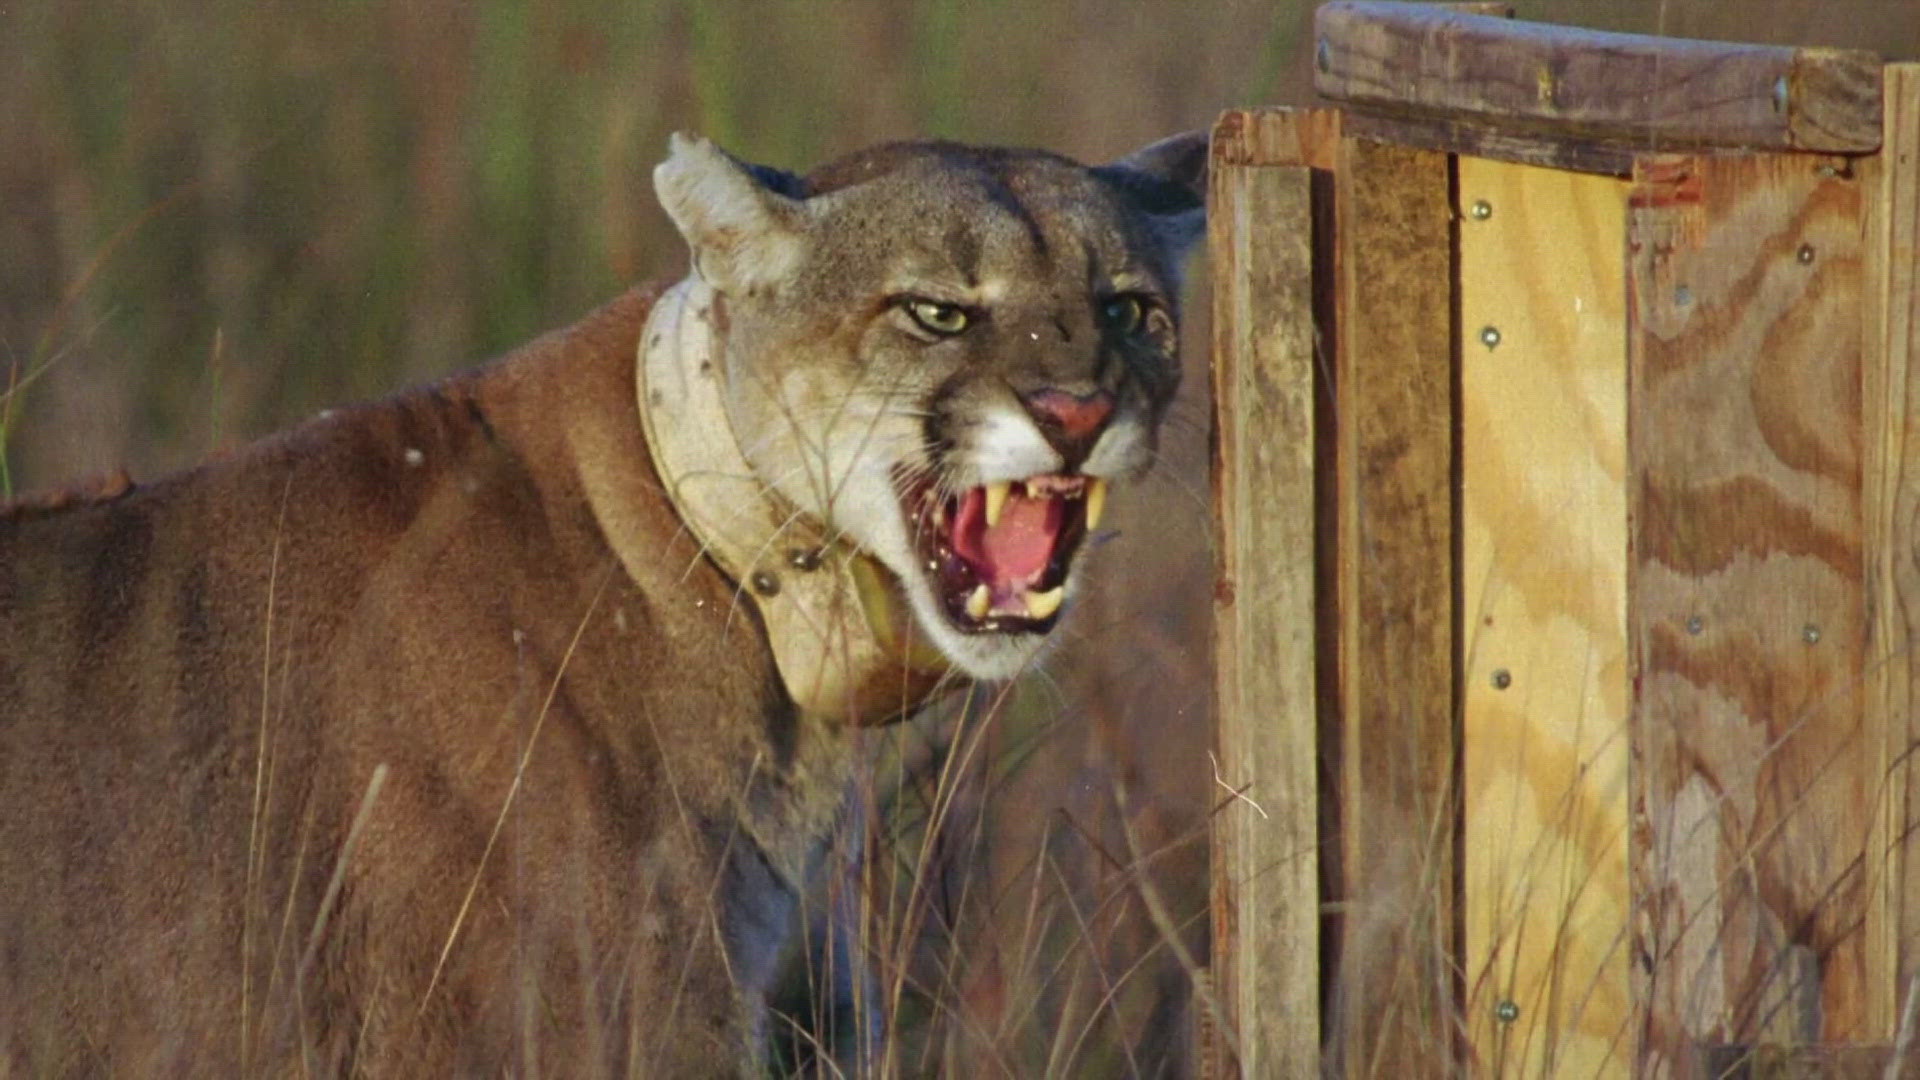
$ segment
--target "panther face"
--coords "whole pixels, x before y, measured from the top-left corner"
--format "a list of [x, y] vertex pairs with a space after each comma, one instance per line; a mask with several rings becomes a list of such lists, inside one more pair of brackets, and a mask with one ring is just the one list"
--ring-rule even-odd
[[1179, 380], [1176, 335], [1180, 263], [1202, 230], [1203, 138], [1183, 135], [1109, 166], [1089, 168], [1050, 154], [927, 143], [886, 145], [827, 166], [803, 179], [736, 162], [708, 143], [681, 139], [655, 176], [663, 201], [693, 249], [696, 270], [715, 290], [716, 323], [722, 328], [727, 410], [742, 449], [763, 483], [869, 552], [897, 576], [923, 631], [960, 669], [980, 678], [1007, 678], [1031, 660], [1082, 588], [1087, 539], [1098, 532], [1110, 492], [1141, 474], [1154, 459], [1157, 430]]

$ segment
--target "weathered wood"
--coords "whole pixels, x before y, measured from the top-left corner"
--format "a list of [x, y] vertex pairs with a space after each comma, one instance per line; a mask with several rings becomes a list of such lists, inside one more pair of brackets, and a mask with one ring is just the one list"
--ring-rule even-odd
[[1334, 168], [1344, 118], [1338, 110], [1271, 107], [1226, 111], [1217, 121], [1212, 132], [1210, 161], [1216, 165], [1297, 165], [1328, 172]]
[[[1866, 458], [1865, 558], [1871, 619], [1868, 626], [1866, 715], [1870, 730], [1883, 730], [1884, 807], [1870, 851], [1884, 855], [1867, 863], [1873, 886], [1866, 917], [1869, 950], [1893, 958], [1891, 986], [1881, 987], [1873, 1027], [1888, 1035], [1898, 1030], [1900, 1004], [1920, 969], [1920, 787], [1920, 771], [1912, 753], [1920, 741], [1920, 719], [1914, 715], [1920, 689], [1920, 539], [1920, 64], [1890, 64], [1886, 70], [1885, 129], [1881, 154], [1862, 163], [1862, 182], [1868, 191], [1864, 447]], [[1920, 1039], [1910, 1050], [1920, 1062]]]
[[1627, 143], [1638, 148], [1707, 147], [1870, 153], [1880, 143], [1880, 59], [1866, 52], [1714, 43], [1584, 30], [1455, 13], [1426, 5], [1336, 0], [1316, 12], [1316, 90], [1361, 111], [1438, 119], [1508, 133], [1534, 132], [1561, 139]]
[[1347, 138], [1342, 141], [1335, 173], [1338, 295], [1335, 343], [1338, 665], [1341, 869], [1338, 956], [1330, 1050], [1347, 1076], [1451, 1074], [1458, 1017], [1453, 966], [1456, 801], [1453, 645], [1453, 422], [1449, 163], [1445, 155]]
[[1624, 1073], [1632, 1053], [1627, 857], [1626, 487], [1625, 181], [1462, 157], [1458, 163], [1460, 300], [1464, 845], [1466, 1013], [1478, 1076], [1593, 1076]]
[[1884, 734], [1863, 729], [1861, 708], [1864, 640], [1861, 372], [1863, 190], [1858, 180], [1802, 156], [1652, 157], [1637, 166], [1629, 211], [1629, 650], [1632, 679], [1634, 949], [1641, 1067], [1658, 1076], [1685, 1071], [1703, 1044], [1849, 1043], [1873, 1038], [1874, 987], [1889, 985], [1888, 958], [1871, 952], [1862, 929], [1869, 836], [1876, 832]]
[[1621, 177], [1630, 173], [1636, 150], [1623, 143], [1573, 139], [1551, 134], [1514, 130], [1441, 118], [1393, 116], [1360, 113], [1348, 117], [1345, 124], [1350, 131], [1376, 140], [1501, 161]]
[[[1319, 1056], [1319, 899], [1317, 846], [1314, 529], [1314, 348], [1311, 181], [1306, 167], [1245, 163], [1247, 151], [1225, 125], [1214, 134], [1209, 223], [1214, 299], [1213, 385], [1215, 412], [1213, 476], [1217, 559], [1214, 632], [1217, 765], [1221, 782], [1238, 794], [1225, 797], [1213, 819], [1214, 981], [1240, 1072], [1248, 1077], [1315, 1073]], [[1270, 115], [1263, 124], [1289, 123]]]

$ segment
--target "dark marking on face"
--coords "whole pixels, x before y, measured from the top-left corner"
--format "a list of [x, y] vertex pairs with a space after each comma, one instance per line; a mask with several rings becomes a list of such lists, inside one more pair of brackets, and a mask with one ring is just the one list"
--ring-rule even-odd
[[1010, 185], [997, 177], [983, 185], [984, 193], [991, 204], [1008, 213], [1024, 230], [1037, 258], [1044, 262], [1050, 257], [1049, 243], [1036, 216], [1019, 198]]
[[955, 268], [968, 288], [976, 288], [979, 283], [979, 267], [981, 252], [979, 240], [965, 222], [955, 222], [947, 231], [943, 238], [946, 251]]

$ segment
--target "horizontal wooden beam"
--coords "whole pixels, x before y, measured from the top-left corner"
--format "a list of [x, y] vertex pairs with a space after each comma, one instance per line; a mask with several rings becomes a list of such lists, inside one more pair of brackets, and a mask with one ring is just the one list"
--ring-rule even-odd
[[1881, 60], [1870, 52], [1718, 43], [1585, 30], [1462, 13], [1439, 6], [1371, 0], [1334, 0], [1316, 12], [1316, 90], [1358, 112], [1439, 123], [1462, 133], [1632, 145], [1636, 148], [1728, 148], [1869, 154], [1881, 139]]

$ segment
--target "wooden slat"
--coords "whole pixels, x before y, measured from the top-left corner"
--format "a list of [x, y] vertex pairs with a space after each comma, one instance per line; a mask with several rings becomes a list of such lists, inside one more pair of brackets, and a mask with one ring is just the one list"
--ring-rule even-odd
[[1275, 107], [1227, 111], [1218, 119], [1212, 132], [1211, 163], [1215, 165], [1300, 165], [1327, 172], [1334, 168], [1342, 127], [1342, 113], [1332, 109], [1300, 109]]
[[1634, 945], [1642, 1066], [1661, 1073], [1697, 1059], [1700, 1045], [1846, 1043], [1870, 1040], [1889, 958], [1870, 950], [1862, 925], [1869, 889], [1864, 867], [1877, 822], [1884, 734], [1862, 728], [1864, 640], [1861, 359], [1863, 192], [1857, 178], [1802, 156], [1652, 157], [1637, 167], [1629, 213], [1629, 651], [1632, 675]]
[[1626, 496], [1625, 181], [1464, 157], [1459, 160], [1462, 556], [1464, 867], [1466, 1010], [1478, 1076], [1595, 1076], [1623, 1074], [1631, 1057], [1627, 853]]
[[1636, 151], [1628, 144], [1503, 128], [1476, 122], [1437, 118], [1360, 113], [1348, 118], [1347, 127], [1354, 132], [1375, 139], [1459, 154], [1574, 171], [1624, 177], [1630, 173]]
[[[1886, 733], [1883, 755], [1885, 806], [1871, 851], [1886, 853], [1868, 866], [1876, 884], [1867, 915], [1869, 949], [1894, 959], [1892, 985], [1883, 988], [1874, 1024], [1885, 1033], [1897, 1032], [1903, 1004], [1920, 972], [1920, 850], [1920, 772], [1912, 755], [1920, 734], [1914, 710], [1920, 699], [1920, 664], [1914, 652], [1920, 636], [1920, 469], [1920, 63], [1888, 65], [1883, 152], [1863, 163], [1862, 181], [1868, 190], [1865, 403], [1866, 507], [1866, 562], [1871, 618], [1867, 643], [1869, 724]], [[1920, 1041], [1910, 1049], [1920, 1063]]]
[[1336, 348], [1338, 697], [1340, 771], [1341, 909], [1332, 1046], [1346, 1075], [1450, 1075], [1458, 1017], [1454, 991], [1455, 711], [1453, 657], [1451, 206], [1446, 155], [1347, 138], [1343, 140], [1335, 174], [1338, 283]]
[[1316, 87], [1322, 95], [1364, 111], [1434, 119], [1510, 133], [1531, 132], [1569, 140], [1624, 142], [1641, 148], [1685, 146], [1871, 152], [1881, 138], [1879, 58], [1863, 52], [1716, 43], [1590, 31], [1450, 12], [1424, 5], [1355, 0], [1334, 0], [1316, 12]]
[[[1314, 335], [1311, 244], [1313, 215], [1309, 170], [1300, 166], [1246, 163], [1251, 149], [1237, 142], [1241, 129], [1223, 122], [1214, 134], [1209, 223], [1214, 299], [1213, 381], [1215, 424], [1213, 476], [1217, 559], [1214, 632], [1217, 759], [1221, 781], [1242, 794], [1227, 798], [1213, 818], [1214, 982], [1240, 1072], [1248, 1077], [1314, 1073], [1319, 1059], [1319, 902], [1317, 850], [1314, 531]], [[1293, 122], [1270, 113], [1260, 124], [1285, 126]]]

